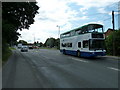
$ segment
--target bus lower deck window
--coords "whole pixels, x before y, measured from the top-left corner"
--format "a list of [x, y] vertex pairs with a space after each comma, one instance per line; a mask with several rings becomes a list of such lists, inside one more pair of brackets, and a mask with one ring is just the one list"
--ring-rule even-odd
[[88, 48], [88, 40], [84, 41], [83, 42], [83, 48]]

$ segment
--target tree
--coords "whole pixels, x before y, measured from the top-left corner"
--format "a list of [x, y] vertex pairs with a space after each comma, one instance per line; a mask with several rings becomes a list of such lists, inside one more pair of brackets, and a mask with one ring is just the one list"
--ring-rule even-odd
[[56, 47], [57, 45], [57, 49], [60, 49], [60, 39], [58, 39], [60, 38], [56, 39], [55, 44]]
[[24, 45], [25, 44], [26, 46], [27, 42], [28, 41], [21, 40], [20, 39], [18, 43], [22, 43]]
[[55, 45], [55, 38], [48, 38], [45, 43], [45, 46], [52, 47], [56, 46]]
[[48, 38], [45, 43], [44, 45], [50, 47], [55, 47], [55, 46], [59, 49], [60, 40], [58, 39], [52, 38]]
[[43, 43], [42, 42], [38, 43], [40, 44], [39, 47], [42, 47], [43, 45]]
[[35, 45], [38, 43], [34, 42], [34, 46]]
[[[114, 45], [115, 49], [115, 55], [119, 55], [120, 57], [120, 30], [116, 30], [110, 34], [106, 39], [106, 46], [107, 52], [108, 54], [113, 55], [113, 42], [115, 46]], [[113, 34], [114, 36], [114, 42], [113, 39]]]
[[6, 21], [15, 26], [15, 30], [21, 29], [19, 30], [24, 29], [29, 29], [30, 25], [33, 24], [34, 20], [35, 14], [39, 12], [36, 11], [40, 8], [36, 5], [36, 2], [3, 2], [2, 5], [2, 9], [3, 13], [2, 11], [3, 21]]
[[35, 14], [39, 12], [36, 11], [40, 8], [36, 5], [36, 2], [3, 2], [2, 5], [2, 27], [3, 25], [2, 29], [3, 39], [4, 41], [5, 39], [6, 43], [10, 43], [11, 41], [15, 41], [17, 40], [19, 35], [20, 35], [17, 31], [18, 29], [22, 30], [23, 29], [29, 29], [30, 25], [33, 24], [34, 20]]
[[10, 46], [11, 42], [13, 43], [17, 41], [18, 37], [19, 36], [21, 35], [16, 31], [20, 29], [20, 30], [25, 29], [29, 29], [30, 25], [33, 24], [35, 15], [36, 14], [39, 12], [37, 11], [39, 8], [36, 4], [36, 2], [2, 2], [2, 50], [3, 54], [2, 54], [3, 56], [6, 52], [6, 47], [7, 49], [9, 44]]

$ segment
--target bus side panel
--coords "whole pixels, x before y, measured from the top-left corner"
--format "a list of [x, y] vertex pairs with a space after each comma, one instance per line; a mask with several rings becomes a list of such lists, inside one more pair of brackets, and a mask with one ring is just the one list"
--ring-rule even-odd
[[62, 54], [67, 54], [76, 56], [77, 54], [77, 52], [72, 50], [65, 50], [65, 53], [61, 48], [60, 52], [64, 53]]
[[[105, 56], [106, 55], [105, 52], [82, 52], [82, 50], [80, 53], [80, 57], [92, 57], [101, 56]], [[62, 52], [64, 54], [72, 55], [77, 56], [77, 51], [69, 50], [65, 50], [65, 53], [61, 48], [60, 52]]]
[[105, 52], [81, 52], [81, 57], [92, 57], [101, 56], [105, 56], [106, 55]]
[[91, 57], [95, 56], [95, 55], [89, 52], [80, 52], [82, 58], [83, 57]]

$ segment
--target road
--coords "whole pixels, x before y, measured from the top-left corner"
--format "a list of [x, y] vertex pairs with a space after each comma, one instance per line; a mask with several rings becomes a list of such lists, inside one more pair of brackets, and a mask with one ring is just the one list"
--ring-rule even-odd
[[106, 57], [90, 58], [92, 59], [86, 58], [80, 58], [68, 55], [65, 55], [59, 52], [59, 50], [39, 49], [35, 49], [37, 50], [30, 50], [27, 52], [20, 52], [20, 50], [13, 50], [13, 54], [5, 65], [4, 65], [2, 74], [3, 78], [3, 88], [118, 88], [118, 72], [120, 71], [118, 68], [118, 58], [110, 58]]

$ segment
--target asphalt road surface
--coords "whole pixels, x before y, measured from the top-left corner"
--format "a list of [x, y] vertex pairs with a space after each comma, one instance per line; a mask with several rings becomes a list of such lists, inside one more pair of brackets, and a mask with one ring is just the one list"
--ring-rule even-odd
[[68, 55], [65, 55], [59, 52], [59, 50], [58, 50], [39, 49], [35, 50], [30, 50], [27, 52], [22, 52], [19, 50], [15, 50], [14, 49], [13, 54], [5, 65], [4, 65], [2, 73], [3, 79], [2, 87], [5, 88], [118, 88], [118, 72], [120, 71], [118, 68], [118, 58], [101, 57], [95, 58], [90, 58], [92, 59], [86, 58], [80, 58]]

